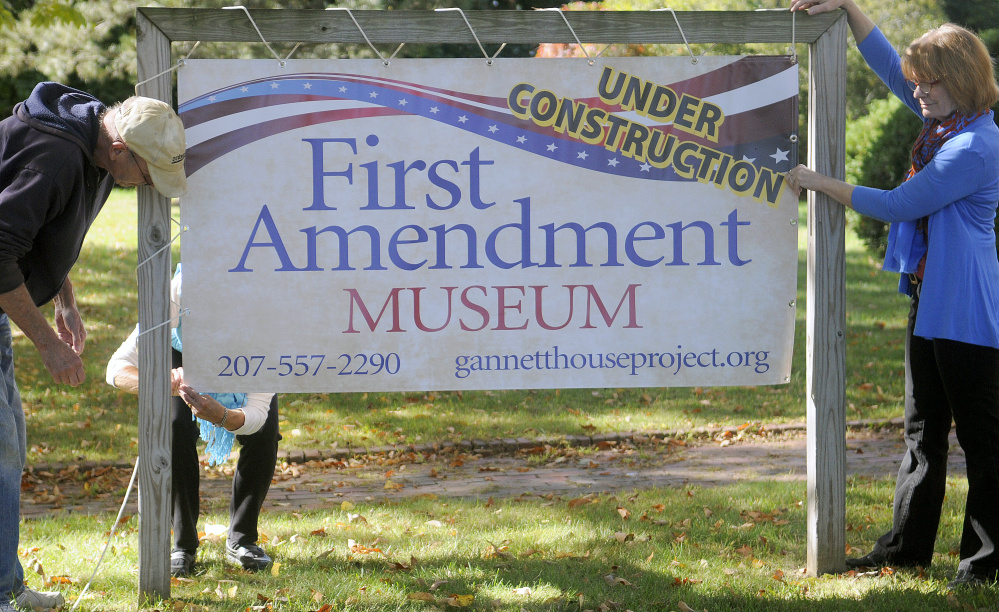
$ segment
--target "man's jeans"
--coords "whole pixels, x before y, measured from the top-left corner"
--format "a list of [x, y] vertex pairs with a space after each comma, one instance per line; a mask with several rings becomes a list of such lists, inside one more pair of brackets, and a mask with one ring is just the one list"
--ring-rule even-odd
[[20, 590], [23, 584], [23, 570], [17, 555], [19, 539], [20, 502], [20, 486], [26, 458], [26, 441], [25, 418], [15, 380], [11, 330], [7, 314], [0, 314], [0, 599], [6, 601], [12, 592]]

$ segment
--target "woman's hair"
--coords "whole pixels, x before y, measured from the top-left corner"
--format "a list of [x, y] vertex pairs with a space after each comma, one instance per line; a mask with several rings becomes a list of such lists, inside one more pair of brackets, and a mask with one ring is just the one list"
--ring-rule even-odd
[[960, 112], [969, 115], [988, 109], [999, 100], [999, 86], [996, 82], [993, 63], [986, 46], [975, 34], [964, 28], [951, 23], [947, 23], [937, 28], [929, 31], [911, 43], [902, 56], [901, 65], [903, 73], [907, 79], [919, 81], [940, 80], [946, 87]]

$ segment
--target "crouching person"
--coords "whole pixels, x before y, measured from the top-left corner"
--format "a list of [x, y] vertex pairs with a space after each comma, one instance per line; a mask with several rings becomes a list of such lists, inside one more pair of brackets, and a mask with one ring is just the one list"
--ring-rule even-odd
[[[230, 521], [226, 544], [226, 559], [246, 570], [257, 571], [268, 567], [272, 560], [258, 544], [258, 518], [275, 471], [279, 434], [277, 395], [269, 393], [222, 393], [200, 394], [183, 381], [181, 326], [172, 329], [171, 409], [172, 413], [172, 524], [175, 542], [171, 555], [171, 575], [186, 576], [193, 572], [199, 540], [198, 531], [200, 472], [197, 442], [199, 436], [205, 440], [209, 465], [220, 464], [229, 456], [235, 439], [241, 447], [234, 475], [229, 510]], [[106, 381], [113, 386], [131, 393], [138, 393], [138, 325], [112, 356], [107, 368]], [[181, 293], [180, 266], [171, 283], [171, 315], [176, 323]]]

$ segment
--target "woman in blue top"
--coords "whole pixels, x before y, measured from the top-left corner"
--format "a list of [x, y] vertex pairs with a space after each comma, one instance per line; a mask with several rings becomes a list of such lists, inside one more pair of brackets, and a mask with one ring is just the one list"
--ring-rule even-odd
[[999, 132], [989, 109], [999, 98], [999, 90], [987, 48], [971, 31], [948, 23], [913, 41], [901, 57], [853, 0], [792, 0], [790, 9], [817, 13], [846, 8], [849, 25], [864, 59], [894, 93], [925, 121], [913, 148], [912, 167], [902, 185], [887, 191], [851, 185], [798, 166], [787, 173], [790, 187], [820, 191], [860, 213], [891, 223], [884, 270], [902, 273], [899, 290], [912, 298], [906, 338], [905, 439], [907, 446], [896, 484], [893, 526], [864, 558], [847, 559], [847, 566], [929, 566], [945, 492], [949, 432], [953, 417], [959, 442], [966, 455], [969, 487], [957, 576], [948, 587], [995, 582], [999, 573], [999, 512], [994, 504], [999, 486], [999, 262], [996, 255], [994, 224], [999, 193]]

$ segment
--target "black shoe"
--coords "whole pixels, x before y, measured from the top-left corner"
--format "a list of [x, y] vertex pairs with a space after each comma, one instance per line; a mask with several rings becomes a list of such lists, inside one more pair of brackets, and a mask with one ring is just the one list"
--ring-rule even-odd
[[257, 571], [265, 569], [271, 565], [272, 560], [264, 551], [264, 550], [255, 544], [251, 544], [246, 546], [236, 544], [235, 546], [228, 541], [226, 543], [226, 556], [227, 560], [233, 563], [238, 564], [244, 569], [250, 571]]
[[959, 570], [954, 579], [947, 584], [947, 589], [950, 590], [967, 587], [979, 587], [992, 585], [996, 583], [996, 579], [980, 574], [975, 573], [969, 570]]
[[184, 550], [178, 549], [171, 552], [170, 561], [170, 571], [172, 576], [177, 577], [183, 577], [192, 575], [195, 563], [195, 555]]
[[846, 566], [851, 569], [864, 568], [880, 568], [889, 565], [885, 554], [877, 551], [874, 551], [862, 557], [845, 559]]

